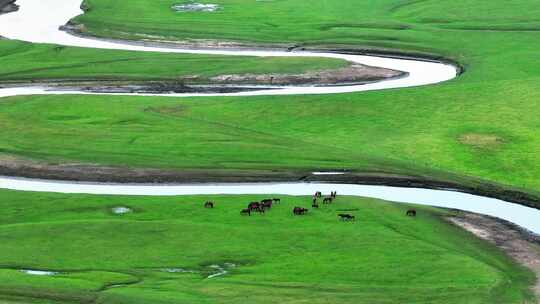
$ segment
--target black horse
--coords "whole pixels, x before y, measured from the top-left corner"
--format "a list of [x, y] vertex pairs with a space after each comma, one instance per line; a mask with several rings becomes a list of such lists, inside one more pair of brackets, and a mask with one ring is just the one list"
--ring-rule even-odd
[[281, 203], [281, 199], [279, 198], [273, 198], [272, 201], [273, 199], [273, 203], [277, 204]]
[[414, 209], [409, 209], [406, 213], [407, 216], [416, 217], [417, 213], [418, 212]]
[[355, 220], [355, 216], [348, 214], [338, 214], [338, 216], [339, 216], [341, 220], [346, 221], [353, 221]]
[[259, 205], [259, 207], [258, 207], [250, 210], [256, 212], [257, 212], [261, 214], [264, 214], [265, 212], [265, 207], [264, 209], [263, 205]]
[[332, 203], [333, 199], [332, 197], [325, 197], [323, 200], [323, 204], [328, 204]]
[[263, 202], [262, 200], [260, 207], [262, 207], [264, 209], [271, 209], [272, 207], [273, 201], [271, 200], [264, 200]]
[[257, 202], [252, 202], [248, 204], [248, 209], [252, 210], [257, 209], [261, 206], [261, 203]]
[[204, 205], [205, 208], [214, 208], [214, 203], [210, 201], [207, 201]]
[[293, 214], [296, 215], [305, 215], [309, 210], [305, 208], [299, 207], [295, 207], [293, 210]]

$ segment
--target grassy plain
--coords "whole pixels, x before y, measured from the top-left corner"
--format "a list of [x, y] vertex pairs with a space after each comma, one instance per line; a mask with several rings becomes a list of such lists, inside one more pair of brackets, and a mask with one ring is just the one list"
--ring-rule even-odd
[[[329, 168], [407, 173], [466, 182], [471, 177], [538, 195], [540, 184], [540, 138], [538, 133], [540, 61], [535, 60], [539, 43], [538, 1], [460, 1], [446, 2], [421, 1], [217, 1], [225, 7], [217, 13], [175, 13], [170, 10], [171, 1], [111, 1], [90, 0], [90, 12], [75, 19], [85, 24], [90, 34], [115, 36], [104, 28], [125, 32], [155, 34], [149, 28], [177, 39], [200, 36], [219, 39], [238, 38], [260, 43], [278, 41], [298, 44], [345, 45], [355, 48], [390, 48], [398, 52], [426, 52], [457, 60], [467, 71], [458, 79], [436, 86], [354, 94], [307, 96], [169, 99], [84, 96], [22, 97], [7, 99], [0, 104], [3, 130], [0, 143], [4, 155], [56, 162], [86, 162], [107, 165], [186, 169], [201, 168], [252, 169]], [[136, 19], [128, 18], [135, 10], [141, 17]], [[141, 69], [130, 63], [130, 69]]]
[[284, 57], [263, 57], [219, 56], [183, 54], [169, 54], [145, 52], [136, 52], [90, 49], [41, 44], [34, 44], [18, 41], [0, 40], [0, 57], [2, 61], [2, 66], [0, 70], [0, 83], [39, 81], [121, 81], [171, 81], [198, 76], [198, 82], [207, 82], [210, 77], [227, 74], [265, 74], [269, 73], [296, 74], [306, 72], [340, 68], [348, 65], [347, 61], [326, 58]]
[[[0, 297], [19, 303], [314, 303], [521, 303], [532, 299], [528, 287], [533, 279], [531, 274], [515, 264], [493, 247], [445, 221], [443, 217], [453, 213], [427, 207], [418, 207], [418, 218], [405, 217], [405, 212], [410, 206], [369, 199], [339, 197], [333, 205], [310, 211], [306, 217], [293, 217], [291, 210], [293, 206], [310, 206], [310, 197], [282, 197], [283, 202], [264, 215], [240, 216], [239, 210], [252, 200], [264, 198], [256, 196], [234, 196], [138, 197], [70, 195], [0, 191], [0, 238], [2, 242], [0, 276]], [[237, 264], [226, 276], [205, 278], [214, 272], [209, 265]], [[53, 270], [61, 273], [54, 276], [34, 276], [23, 273], [19, 269]], [[357, 216], [356, 222], [341, 222], [336, 217], [345, 208]], [[112, 207], [129, 207], [133, 212], [121, 215], [112, 213]], [[204, 209], [201, 204], [209, 198], [217, 202], [215, 209]], [[179, 268], [196, 271], [192, 273], [172, 273], [163, 270]]]
[[[459, 176], [472, 176], [518, 188], [534, 193], [538, 185], [538, 154], [540, 143], [536, 135], [538, 110], [535, 104], [537, 81], [499, 82], [495, 84], [455, 82], [428, 88], [330, 96], [303, 96], [232, 98], [197, 98], [187, 99], [84, 96], [61, 96], [17, 97], [5, 99], [0, 105], [3, 131], [0, 135], [0, 146], [3, 154], [53, 163], [80, 162], [107, 165], [146, 168], [197, 169], [344, 169], [375, 172], [394, 172], [446, 178], [446, 171]], [[515, 83], [519, 88], [500, 90], [502, 84]]]
[[[175, 33], [177, 39], [197, 34], [209, 38], [229, 39], [225, 32], [238, 38], [258, 42], [282, 41], [301, 44], [308, 41], [329, 45], [346, 45], [358, 48], [391, 48], [396, 51], [426, 52], [457, 60], [467, 71], [457, 79], [437, 86], [355, 94], [308, 96], [172, 99], [81, 96], [30, 97], [6, 99], [0, 106], [4, 131], [1, 136], [2, 151], [9, 156], [30, 157], [38, 161], [69, 162], [83, 161], [107, 165], [187, 169], [199, 168], [244, 169], [332, 168], [406, 173], [449, 179], [476, 178], [535, 194], [540, 186], [540, 138], [537, 134], [540, 64], [536, 58], [539, 43], [537, 15], [540, 5], [535, 1], [493, 1], [486, 3], [475, 1], [456, 1], [449, 3], [426, 1], [310, 1], [308, 10], [306, 1], [217, 1], [225, 7], [217, 13], [175, 13], [170, 10], [171, 1], [109, 1], [87, 0], [90, 10], [75, 20], [85, 24], [89, 33], [100, 35], [103, 28], [126, 32], [152, 33], [149, 28], [159, 32]], [[127, 18], [144, 6], [145, 12], [143, 19]], [[273, 40], [256, 28], [271, 28]], [[221, 31], [204, 31], [217, 23]], [[20, 124], [21, 119], [27, 121], [23, 129]], [[137, 70], [136, 64], [125, 64]], [[386, 26], [389, 22], [400, 26]], [[163, 110], [145, 111], [149, 108]]]
[[[342, 169], [410, 174], [466, 182], [473, 177], [537, 195], [540, 191], [540, 141], [539, 130], [540, 63], [537, 59], [540, 1], [352, 1], [219, 1], [225, 8], [214, 14], [183, 14], [170, 12], [171, 1], [118, 1], [88, 0], [89, 12], [75, 20], [84, 24], [88, 35], [138, 39], [152, 35], [179, 40], [190, 38], [230, 40], [245, 42], [367, 49], [385, 49], [442, 56], [460, 62], [467, 72], [456, 80], [435, 86], [354, 94], [306, 96], [171, 99], [154, 97], [86, 96], [28, 96], [5, 98], [0, 104], [0, 151], [5, 158], [15, 157], [50, 163], [84, 163], [142, 168], [193, 169]], [[292, 206], [309, 204], [307, 198], [287, 197], [279, 207], [263, 217], [241, 218], [238, 209], [257, 197], [213, 197], [218, 203], [216, 210], [205, 210], [200, 205], [207, 197], [145, 198], [47, 194], [0, 191], [0, 263], [0, 295], [12, 303], [149, 303], [427, 303], [520, 303], [532, 299], [527, 289], [534, 278], [494, 248], [440, 219], [448, 212], [422, 207], [418, 219], [403, 217], [407, 206], [365, 199], [342, 197], [335, 205], [298, 219], [289, 214]], [[221, 73], [225, 71], [283, 70], [295, 65], [287, 60], [257, 59], [257, 63], [239, 58], [143, 54], [73, 49], [0, 41], [0, 49], [4, 57], [1, 80], [55, 79], [59, 77], [84, 77], [147, 80], [157, 77], [167, 79], [185, 73]], [[209, 264], [237, 263], [228, 275], [204, 280]], [[358, 209], [356, 223], [337, 222], [336, 216], [338, 209]], [[23, 268], [61, 271], [56, 277], [37, 277], [19, 272]], [[114, 206], [132, 207], [135, 212], [120, 216], [110, 212]], [[198, 273], [167, 273], [162, 268], [188, 268]], [[311, 68], [313, 62], [299, 62], [294, 69]]]

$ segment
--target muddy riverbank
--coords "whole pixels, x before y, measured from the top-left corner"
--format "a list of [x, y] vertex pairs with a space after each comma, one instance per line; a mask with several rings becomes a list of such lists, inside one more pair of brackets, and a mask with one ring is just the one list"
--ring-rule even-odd
[[189, 75], [180, 77], [175, 80], [110, 80], [88, 79], [83, 80], [73, 79], [58, 79], [36, 80], [29, 81], [16, 79], [0, 81], [0, 88], [6, 88], [36, 86], [57, 90], [77, 91], [99, 93], [127, 93], [152, 94], [175, 93], [228, 93], [241, 92], [292, 86], [312, 86], [359, 85], [397, 78], [406, 77], [408, 73], [399, 71], [351, 63], [349, 66], [342, 68], [307, 72], [298, 74], [280, 74], [276, 73], [266, 74], [227, 74], [210, 77], [202, 77], [198, 75]]
[[314, 174], [317, 170], [302, 169], [262, 170], [200, 169], [170, 169], [118, 167], [76, 163], [65, 163], [49, 164], [9, 157], [2, 157], [0, 161], [0, 176], [8, 176], [49, 180], [90, 182], [107, 183], [146, 183], [157, 184], [216, 183], [257, 183], [280, 182], [298, 182], [350, 184], [415, 188], [422, 188], [438, 190], [451, 190], [498, 199], [540, 209], [540, 197], [515, 189], [480, 180], [464, 178], [439, 179], [422, 176], [376, 172], [341, 172], [341, 174]]
[[520, 264], [529, 269], [536, 275], [537, 280], [532, 289], [537, 299], [540, 299], [540, 237], [525, 230], [511, 223], [493, 217], [460, 211], [457, 216], [448, 218], [450, 222], [472, 233], [476, 236], [493, 244], [498, 248]]
[[0, 15], [3, 14], [13, 12], [18, 10], [19, 8], [19, 7], [16, 3], [15, 5], [16, 0], [0, 0]]

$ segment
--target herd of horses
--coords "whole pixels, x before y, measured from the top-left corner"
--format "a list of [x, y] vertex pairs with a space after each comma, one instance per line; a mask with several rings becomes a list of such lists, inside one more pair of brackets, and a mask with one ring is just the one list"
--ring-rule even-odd
[[240, 214], [242, 215], [246, 215], [250, 216], [252, 212], [263, 214], [271, 209], [274, 204], [278, 204], [282, 201], [278, 198], [270, 198], [268, 199], [264, 199], [259, 202], [252, 202], [248, 204], [247, 208], [241, 210]]
[[[240, 213], [242, 215], [249, 216], [253, 213], [263, 214], [271, 209], [273, 205], [282, 203], [280, 198], [268, 198], [260, 201], [255, 201], [248, 204], [247, 208], [241, 210]], [[316, 191], [312, 198], [312, 208], [317, 209], [320, 207], [318, 202], [321, 198], [323, 205], [332, 204], [337, 197], [337, 192], [333, 191], [327, 196], [323, 197], [322, 192]], [[310, 209], [308, 209], [301, 207], [293, 207], [293, 215], [297, 216], [306, 215]], [[350, 214], [342, 213], [338, 215], [339, 219], [343, 221], [355, 221], [355, 216]], [[416, 209], [409, 209], [406, 213], [407, 216], [416, 217], [417, 213]], [[214, 208], [215, 202], [211, 201], [207, 201], [204, 205], [205, 208]]]

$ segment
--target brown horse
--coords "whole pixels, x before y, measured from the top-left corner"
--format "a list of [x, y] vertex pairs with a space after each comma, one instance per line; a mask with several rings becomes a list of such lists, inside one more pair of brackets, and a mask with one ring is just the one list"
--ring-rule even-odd
[[416, 217], [417, 213], [418, 212], [414, 209], [409, 209], [406, 213], [407, 216]]
[[214, 208], [214, 203], [210, 201], [207, 201], [204, 205], [205, 208]]

